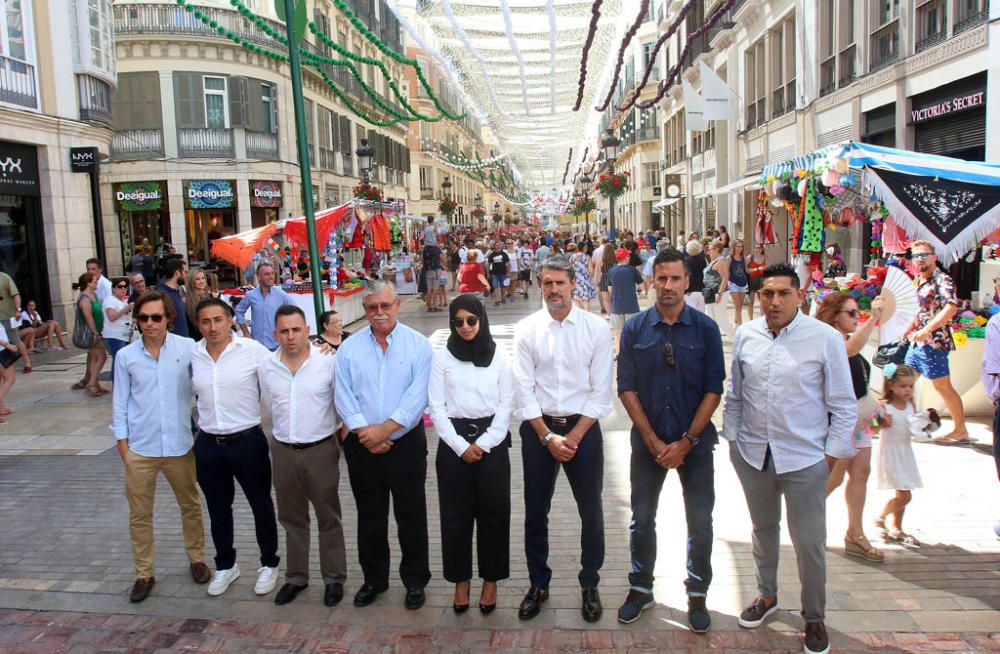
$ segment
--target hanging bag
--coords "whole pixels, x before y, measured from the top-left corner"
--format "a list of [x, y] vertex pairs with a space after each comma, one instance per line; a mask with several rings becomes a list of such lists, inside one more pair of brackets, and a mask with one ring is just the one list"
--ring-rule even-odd
[[[76, 309], [76, 317], [72, 335], [72, 341], [75, 347], [86, 350], [92, 348], [96, 341], [96, 334], [89, 328], [80, 306], [80, 301], [78, 299]], [[79, 299], [87, 299], [84, 295]]]

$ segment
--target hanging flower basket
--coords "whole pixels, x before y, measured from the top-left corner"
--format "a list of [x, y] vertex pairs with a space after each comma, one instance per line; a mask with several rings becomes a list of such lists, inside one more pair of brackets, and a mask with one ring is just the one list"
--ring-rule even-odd
[[499, 213], [495, 213], [492, 215], [492, 219], [494, 223], [499, 223], [503, 220], [503, 216]]
[[596, 210], [596, 202], [591, 198], [587, 197], [578, 199], [572, 208], [571, 213], [575, 216], [587, 215], [588, 213]]
[[471, 213], [472, 218], [478, 220], [485, 216], [485, 209], [481, 208], [474, 208]]
[[364, 183], [360, 183], [354, 187], [353, 192], [355, 198], [376, 202], [382, 202], [382, 194], [380, 189], [373, 185]]
[[603, 198], [617, 198], [624, 194], [628, 187], [630, 173], [626, 171], [622, 173], [606, 173], [599, 176], [596, 189]]
[[456, 201], [445, 197], [444, 199], [440, 200], [438, 210], [443, 216], [450, 217], [456, 210], [458, 205]]

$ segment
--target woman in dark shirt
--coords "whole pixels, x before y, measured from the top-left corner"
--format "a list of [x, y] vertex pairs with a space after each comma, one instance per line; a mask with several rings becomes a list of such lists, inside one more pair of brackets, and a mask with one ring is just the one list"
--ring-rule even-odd
[[686, 303], [694, 308], [704, 312], [705, 308], [704, 298], [702, 294], [703, 286], [703, 273], [708, 261], [700, 241], [694, 240], [688, 242], [686, 246], [685, 266], [689, 276], [689, 284], [685, 299]]
[[321, 334], [316, 339], [315, 344], [320, 345], [327, 345], [336, 351], [342, 343], [342, 342], [351, 334], [343, 329], [343, 322], [340, 316], [335, 310], [328, 310], [321, 314], [320, 323], [322, 330]]

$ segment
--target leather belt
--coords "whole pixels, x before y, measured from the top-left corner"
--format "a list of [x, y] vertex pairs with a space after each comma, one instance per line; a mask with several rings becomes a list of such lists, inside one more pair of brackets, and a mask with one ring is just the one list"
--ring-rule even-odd
[[244, 436], [253, 434], [261, 430], [260, 426], [253, 426], [253, 427], [229, 434], [212, 434], [199, 429], [200, 436], [212, 440], [217, 444], [222, 445], [227, 445]]
[[305, 443], [288, 443], [275, 439], [275, 442], [294, 450], [305, 450], [324, 443], [331, 440], [332, 436], [328, 436], [324, 438], [313, 442]]
[[549, 427], [570, 428], [574, 427], [581, 417], [581, 414], [573, 414], [566, 416], [558, 416], [542, 415], [543, 419]]
[[481, 435], [486, 432], [492, 423], [494, 416], [488, 416], [486, 417], [473, 419], [467, 418], [450, 418], [451, 423], [455, 427], [457, 434], [472, 444]]

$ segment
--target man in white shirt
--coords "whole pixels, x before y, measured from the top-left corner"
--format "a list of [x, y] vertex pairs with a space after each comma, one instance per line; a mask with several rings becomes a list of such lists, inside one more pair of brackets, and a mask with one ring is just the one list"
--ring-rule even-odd
[[103, 275], [103, 268], [99, 259], [95, 258], [91, 258], [86, 261], [86, 270], [97, 278], [97, 286], [95, 295], [102, 304], [107, 296], [112, 294], [113, 289], [110, 280]]
[[799, 565], [802, 612], [806, 625], [803, 650], [808, 654], [828, 652], [830, 643], [824, 626], [825, 592], [825, 488], [830, 469], [837, 458], [848, 458], [856, 454], [850, 440], [856, 420], [856, 403], [843, 338], [835, 329], [798, 311], [804, 295], [794, 268], [783, 263], [770, 266], [764, 272], [760, 297], [763, 316], [740, 326], [734, 339], [730, 382], [724, 412], [723, 438], [730, 441], [730, 457], [744, 490], [753, 525], [753, 548], [759, 596], [737, 619], [741, 627], [755, 628], [777, 609], [777, 575], [782, 494], [785, 499], [789, 529]]
[[600, 619], [602, 609], [597, 587], [605, 553], [603, 512], [601, 501], [603, 482], [602, 434], [598, 420], [611, 412], [612, 359], [610, 330], [605, 320], [573, 306], [574, 268], [564, 257], [548, 257], [541, 266], [542, 290], [546, 308], [520, 321], [515, 329], [514, 350], [515, 393], [522, 423], [520, 429], [524, 475], [525, 518], [525, 549], [531, 587], [520, 606], [519, 618], [530, 619], [539, 613], [541, 603], [547, 600], [552, 571], [548, 564], [548, 513], [560, 464], [565, 471], [581, 514], [582, 569], [578, 576], [582, 589], [582, 615], [589, 623]]
[[234, 313], [231, 307], [220, 299], [208, 297], [196, 306], [196, 318], [203, 340], [196, 344], [191, 354], [192, 380], [198, 408], [198, 429], [194, 446], [198, 482], [205, 497], [211, 522], [211, 533], [216, 552], [216, 570], [208, 587], [209, 596], [221, 596], [241, 574], [235, 558], [232, 506], [234, 497], [234, 480], [239, 483], [254, 516], [256, 538], [260, 551], [260, 566], [254, 590], [257, 595], [265, 595], [274, 590], [278, 576], [278, 537], [274, 506], [271, 496], [271, 468], [268, 443], [261, 427], [260, 395], [258, 377], [259, 364], [271, 354], [264, 345], [252, 339], [238, 337], [233, 333]]
[[507, 254], [509, 259], [509, 277], [510, 283], [506, 290], [506, 296], [512, 298], [519, 284], [520, 262], [518, 255], [518, 250], [513, 241], [507, 241], [504, 250]]
[[522, 237], [516, 250], [517, 254], [519, 272], [518, 275], [518, 284], [525, 299], [529, 298], [528, 297], [531, 281], [531, 273], [534, 266], [535, 258], [535, 254], [527, 245], [527, 240]]
[[281, 606], [290, 602], [307, 586], [309, 577], [310, 522], [309, 509], [311, 505], [317, 519], [321, 573], [325, 585], [324, 604], [332, 608], [343, 598], [343, 585], [347, 577], [346, 553], [338, 488], [340, 447], [334, 435], [340, 426], [334, 405], [335, 355], [324, 355], [310, 344], [308, 327], [303, 311], [295, 305], [283, 305], [276, 310], [274, 335], [279, 345], [279, 349], [261, 361], [259, 372], [262, 396], [272, 414], [274, 443], [271, 451], [273, 464], [278, 519], [286, 531], [286, 582], [275, 595], [275, 603]]

